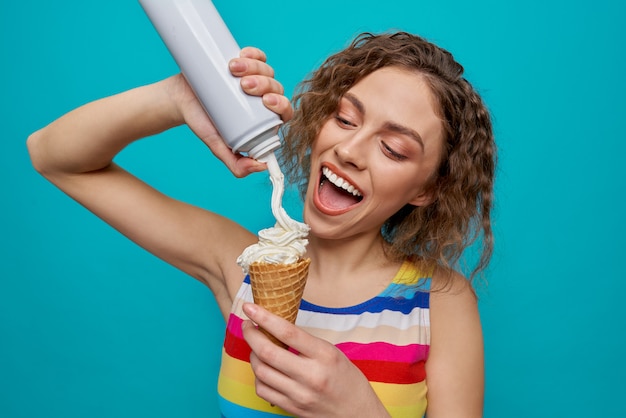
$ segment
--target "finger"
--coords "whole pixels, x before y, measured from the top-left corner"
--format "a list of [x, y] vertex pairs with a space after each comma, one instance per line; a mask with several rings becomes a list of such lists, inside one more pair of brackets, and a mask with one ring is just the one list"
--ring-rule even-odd
[[258, 396], [274, 405], [282, 405], [289, 396], [286, 392], [290, 392], [294, 385], [294, 382], [281, 372], [273, 368], [261, 360], [253, 351], [250, 355], [250, 364], [255, 376], [255, 389]]
[[245, 46], [247, 47], [242, 48], [240, 52], [240, 57], [246, 58], [250, 58], [265, 62], [267, 61], [267, 57], [265, 53], [265, 52], [258, 48], [249, 46]]
[[[301, 340], [306, 340], [310, 335], [306, 333], [290, 322], [270, 312], [258, 305], [250, 303], [243, 304], [243, 310], [250, 319], [259, 326], [282, 342], [294, 348], [298, 345], [302, 345]], [[263, 351], [257, 351], [257, 355], [261, 357], [263, 361], [269, 362], [273, 366], [284, 372], [288, 372], [283, 366], [280, 358], [274, 359], [276, 352], [273, 350], [264, 349]], [[252, 348], [252, 344], [249, 342]]]
[[262, 76], [244, 76], [240, 82], [242, 89], [248, 94], [258, 96], [269, 93], [283, 94], [284, 90], [283, 85], [273, 78]]
[[[252, 321], [247, 321], [256, 325], [251, 326], [247, 323], [242, 324], [242, 330], [244, 339], [248, 342], [248, 344], [253, 351], [259, 351], [263, 360], [273, 365], [275, 362], [274, 358], [279, 354], [283, 354], [288, 351], [268, 336], [268, 331]], [[290, 353], [288, 354], [292, 355], [295, 353]]]
[[296, 360], [297, 356], [293, 353], [273, 343], [251, 320], [247, 320], [242, 323], [242, 333], [245, 340], [251, 348], [250, 363], [254, 371], [256, 377], [265, 384], [275, 388], [278, 387], [285, 387], [289, 380], [285, 374], [281, 371], [281, 364], [290, 361]]
[[255, 96], [262, 96], [264, 105], [269, 109], [280, 115], [283, 121], [288, 121], [293, 117], [294, 111], [289, 99], [284, 95], [282, 85], [275, 80], [261, 77], [246, 76], [241, 81], [242, 89], [248, 94]]
[[254, 172], [262, 171], [266, 169], [266, 164], [239, 154], [233, 153], [231, 149], [227, 146], [219, 135], [212, 135], [202, 139], [216, 157], [224, 163], [227, 167], [236, 177], [241, 178], [246, 176]]
[[281, 94], [269, 93], [263, 95], [263, 102], [266, 107], [276, 113], [280, 115], [282, 120], [286, 122], [292, 119], [294, 112], [292, 105], [288, 98]]
[[263, 75], [269, 77], [274, 77], [274, 68], [264, 62], [255, 59], [245, 58], [233, 58], [229, 63], [229, 69], [233, 75], [239, 77], [247, 75]]
[[[252, 349], [250, 356], [250, 364], [255, 376], [255, 390], [258, 396], [267, 401], [273, 405], [279, 405], [285, 409], [289, 409], [290, 401], [297, 393], [302, 391], [301, 383], [290, 377], [274, 366], [283, 362], [282, 360], [293, 361], [298, 362], [298, 356], [276, 345], [249, 320], [242, 323], [242, 331], [245, 339]], [[300, 365], [294, 367], [298, 369], [304, 368]]]
[[[325, 357], [334, 355], [336, 350], [329, 342], [315, 337], [286, 320], [278, 316], [271, 313], [262, 307], [258, 305], [250, 303], [243, 304], [243, 309], [248, 317], [262, 328], [287, 345], [293, 350], [297, 352], [300, 363], [304, 362], [308, 358], [314, 358]], [[287, 375], [294, 376], [301, 374], [302, 371], [301, 364], [294, 368], [294, 363], [281, 357], [271, 361], [271, 365]], [[263, 360], [267, 362], [269, 359], [262, 357], [263, 352], [257, 351], [257, 355]], [[273, 352], [269, 352], [268, 355], [273, 355]]]

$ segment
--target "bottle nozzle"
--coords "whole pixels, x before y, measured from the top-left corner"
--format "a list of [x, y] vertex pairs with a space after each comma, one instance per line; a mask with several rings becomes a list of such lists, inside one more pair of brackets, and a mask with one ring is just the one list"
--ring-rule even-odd
[[268, 138], [257, 144], [248, 151], [248, 155], [252, 158], [256, 159], [260, 161], [268, 162], [262, 159], [271, 153], [273, 156], [273, 152], [281, 146], [280, 139], [278, 135], [273, 135], [272, 137]]

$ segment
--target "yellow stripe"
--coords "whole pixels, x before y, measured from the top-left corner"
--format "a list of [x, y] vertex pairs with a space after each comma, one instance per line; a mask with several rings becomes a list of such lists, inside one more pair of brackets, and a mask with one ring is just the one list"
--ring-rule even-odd
[[220, 376], [218, 383], [218, 393], [225, 399], [235, 404], [258, 411], [266, 412], [278, 415], [289, 416], [289, 414], [280, 408], [275, 406], [271, 406], [270, 403], [258, 397], [255, 392], [254, 386], [251, 387], [235, 381], [224, 376]]
[[423, 417], [425, 413], [426, 407], [425, 400], [423, 405], [412, 406], [408, 407], [394, 407], [386, 406], [386, 410], [392, 418], [416, 418]]
[[393, 283], [400, 284], [414, 284], [418, 283], [419, 279], [422, 278], [432, 277], [434, 270], [434, 266], [427, 266], [425, 262], [413, 262], [409, 260], [405, 260], [403, 264], [397, 274], [393, 279]]
[[[222, 365], [218, 382], [218, 392], [222, 397], [231, 402], [251, 409], [283, 415], [289, 415], [279, 407], [273, 407], [267, 402], [256, 395], [254, 384], [255, 378], [249, 363], [241, 361], [230, 356], [224, 352], [222, 358]], [[397, 384], [370, 382], [375, 392], [393, 418], [415, 417], [422, 416], [426, 409], [426, 396], [427, 388], [425, 382], [421, 382], [413, 384]]]
[[427, 404], [426, 396], [427, 390], [425, 381], [413, 384], [396, 384], [373, 382], [370, 383], [375, 392], [390, 414], [393, 418], [416, 417], [420, 417], [425, 413]]
[[232, 357], [223, 350], [222, 357], [222, 364], [218, 381], [218, 393], [225, 399], [235, 404], [255, 410], [281, 415], [290, 415], [280, 408], [271, 406], [268, 402], [258, 397], [255, 390], [255, 377], [252, 371], [250, 364]]
[[245, 385], [254, 386], [255, 378], [250, 365], [248, 362], [242, 361], [228, 355], [225, 350], [222, 350], [222, 362], [220, 372], [221, 375]]

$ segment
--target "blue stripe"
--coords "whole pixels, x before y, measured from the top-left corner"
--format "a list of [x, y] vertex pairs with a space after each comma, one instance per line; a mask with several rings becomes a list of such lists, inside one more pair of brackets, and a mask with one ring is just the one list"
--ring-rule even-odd
[[412, 299], [417, 292], [425, 293], [430, 291], [430, 279], [420, 279], [419, 283], [413, 284], [402, 284], [392, 283], [378, 296], [384, 296], [388, 297], [397, 298]]
[[[341, 308], [331, 308], [313, 304], [303, 299], [300, 306], [300, 310], [322, 313], [352, 315], [358, 315], [366, 312], [373, 313], [378, 313], [388, 310], [398, 311], [404, 314], [409, 314], [416, 308], [429, 309], [429, 304], [430, 288], [431, 278], [424, 278], [413, 284], [405, 284], [391, 283], [380, 295], [360, 304], [354, 306]], [[244, 279], [245, 284], [250, 284], [249, 274]]]
[[218, 401], [221, 414], [222, 418], [271, 418], [282, 417], [284, 418], [288, 416], [259, 411], [255, 410], [238, 405], [229, 401], [222, 397], [223, 396], [218, 395]]
[[396, 298], [380, 296], [358, 305], [342, 308], [331, 308], [315, 305], [304, 300], [301, 302], [300, 309], [306, 311], [310, 311], [316, 313], [322, 313], [350, 315], [358, 315], [366, 312], [371, 313], [379, 313], [387, 310], [391, 310], [407, 314], [411, 313], [416, 308], [421, 308], [425, 309], [429, 308], [429, 292], [418, 292], [413, 293], [412, 298], [408, 299], [403, 297]]

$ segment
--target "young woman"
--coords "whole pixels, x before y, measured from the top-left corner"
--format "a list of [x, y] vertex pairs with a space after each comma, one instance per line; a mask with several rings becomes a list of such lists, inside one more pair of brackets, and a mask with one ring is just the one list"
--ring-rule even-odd
[[[312, 262], [297, 325], [292, 325], [251, 303], [248, 281], [235, 261], [246, 247], [257, 242], [256, 234], [220, 215], [166, 197], [113, 163], [113, 157], [131, 142], [185, 123], [238, 178], [266, 168], [263, 164], [229, 151], [181, 75], [90, 103], [67, 114], [29, 137], [28, 145], [34, 167], [59, 188], [141, 246], [209, 286], [228, 324], [219, 387], [222, 415], [236, 417], [286, 415], [308, 417], [383, 416], [474, 417], [482, 416], [483, 384], [483, 348], [477, 301], [470, 282], [454, 270], [464, 249], [478, 237], [484, 250], [470, 278], [486, 267], [492, 250], [490, 215], [496, 154], [489, 114], [471, 85], [462, 77], [463, 69], [447, 52], [419, 37], [404, 33], [358, 36], [347, 49], [332, 56], [302, 85], [291, 106], [260, 49], [245, 48], [229, 67], [248, 94], [262, 96], [265, 105], [289, 122], [283, 149], [283, 166], [301, 187], [304, 199], [304, 221], [311, 227], [307, 255]], [[287, 351], [271, 343], [253, 324], [258, 324], [292, 348]]]

